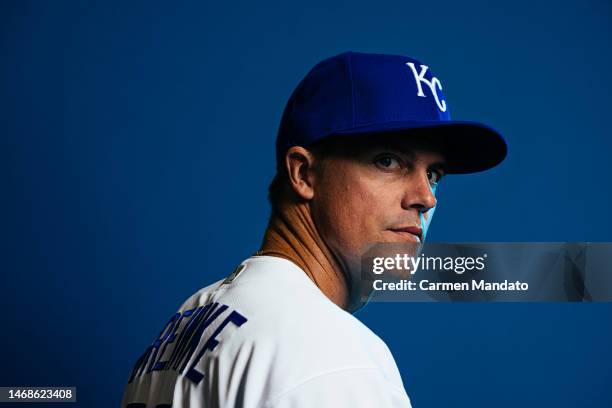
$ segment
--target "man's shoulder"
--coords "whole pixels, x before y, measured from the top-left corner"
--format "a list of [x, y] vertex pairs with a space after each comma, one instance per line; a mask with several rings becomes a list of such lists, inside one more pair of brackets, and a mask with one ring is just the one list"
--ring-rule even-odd
[[351, 337], [355, 342], [355, 336], [381, 340], [356, 318], [329, 300], [298, 266], [285, 259], [266, 256], [249, 258], [241, 264], [226, 278], [199, 290], [184, 303], [180, 310], [185, 310], [211, 303], [217, 303], [234, 309], [246, 317], [249, 323], [241, 332], [262, 340], [282, 339], [286, 336], [291, 337], [322, 333], [329, 334], [334, 333], [336, 338]]
[[197, 305], [215, 304], [237, 313], [244, 319], [244, 324], [221, 342], [216, 354], [222, 359], [234, 360], [237, 355], [248, 353], [251, 365], [261, 361], [262, 366], [273, 363], [277, 372], [285, 374], [293, 373], [298, 377], [303, 372], [318, 372], [340, 368], [363, 367], [378, 367], [393, 358], [382, 340], [355, 317], [332, 302], [323, 294], [301, 269], [291, 262], [280, 258], [264, 257], [252, 257], [242, 263], [228, 279], [216, 283], [197, 292], [184, 307], [192, 309]]
[[[393, 359], [384, 342], [353, 316], [330, 301], [297, 266], [288, 261], [269, 257], [255, 257], [247, 260], [228, 277], [204, 288], [192, 295], [170, 319], [153, 345], [149, 347], [135, 365], [125, 395], [125, 400], [144, 399], [148, 392], [147, 381], [176, 385], [164, 390], [164, 399], [170, 399], [173, 393], [176, 405], [181, 405], [181, 396], [212, 389], [217, 391], [204, 393], [209, 398], [218, 400], [219, 405], [211, 402], [210, 406], [233, 406], [239, 397], [252, 402], [254, 406], [268, 398], [281, 394], [303, 382], [335, 372], [361, 372], [365, 369], [379, 373], [397, 387], [401, 387], [401, 380]], [[185, 392], [172, 391], [172, 387], [178, 387]]]

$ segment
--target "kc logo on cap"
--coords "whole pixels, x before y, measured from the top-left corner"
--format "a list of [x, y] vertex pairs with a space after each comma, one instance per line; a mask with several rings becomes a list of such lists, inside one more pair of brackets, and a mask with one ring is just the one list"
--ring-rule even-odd
[[418, 74], [414, 62], [407, 62], [406, 65], [410, 67], [415, 79], [417, 87], [417, 96], [422, 97], [427, 97], [423, 92], [421, 83], [425, 83], [429, 87], [433, 95], [435, 100], [438, 107], [442, 112], [446, 112], [446, 102], [438, 97], [437, 89], [442, 90], [442, 86], [438, 78], [434, 77], [430, 81], [425, 78], [425, 75], [429, 67], [425, 65], [420, 65], [421, 72]]

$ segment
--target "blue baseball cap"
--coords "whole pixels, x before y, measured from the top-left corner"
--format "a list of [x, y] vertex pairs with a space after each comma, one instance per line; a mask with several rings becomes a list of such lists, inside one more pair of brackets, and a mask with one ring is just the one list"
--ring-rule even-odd
[[488, 126], [476, 122], [451, 120], [448, 106], [442, 90], [442, 83], [431, 71], [428, 66], [412, 58], [396, 55], [374, 54], [346, 52], [324, 60], [313, 67], [292, 93], [284, 110], [278, 132], [276, 143], [277, 169], [283, 165], [285, 153], [290, 147], [298, 145], [304, 147], [330, 136], [378, 135], [392, 133], [408, 137], [418, 135], [425, 137], [439, 147], [447, 160], [447, 173], [469, 173], [481, 171], [494, 167], [504, 159], [507, 153], [507, 145], [500, 133]]

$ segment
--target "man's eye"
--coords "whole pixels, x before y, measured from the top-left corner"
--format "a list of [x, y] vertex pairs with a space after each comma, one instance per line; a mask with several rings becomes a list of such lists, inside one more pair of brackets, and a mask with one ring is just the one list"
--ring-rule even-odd
[[442, 175], [439, 171], [435, 170], [428, 170], [427, 172], [427, 176], [429, 181], [432, 186], [436, 186], [439, 182], [442, 177]]
[[401, 167], [400, 163], [398, 159], [392, 156], [380, 156], [382, 157], [377, 158], [375, 163], [379, 167], [383, 169], [388, 170], [397, 169]]

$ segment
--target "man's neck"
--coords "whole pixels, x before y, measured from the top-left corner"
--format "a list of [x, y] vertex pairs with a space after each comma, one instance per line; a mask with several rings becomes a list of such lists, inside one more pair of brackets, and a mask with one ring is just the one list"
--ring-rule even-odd
[[333, 302], [343, 309], [347, 310], [349, 302], [349, 294], [347, 279], [340, 266], [321, 238], [315, 226], [306, 203], [291, 203], [283, 206], [271, 216], [263, 241], [260, 254], [276, 256], [290, 260], [300, 267], [325, 295]]

